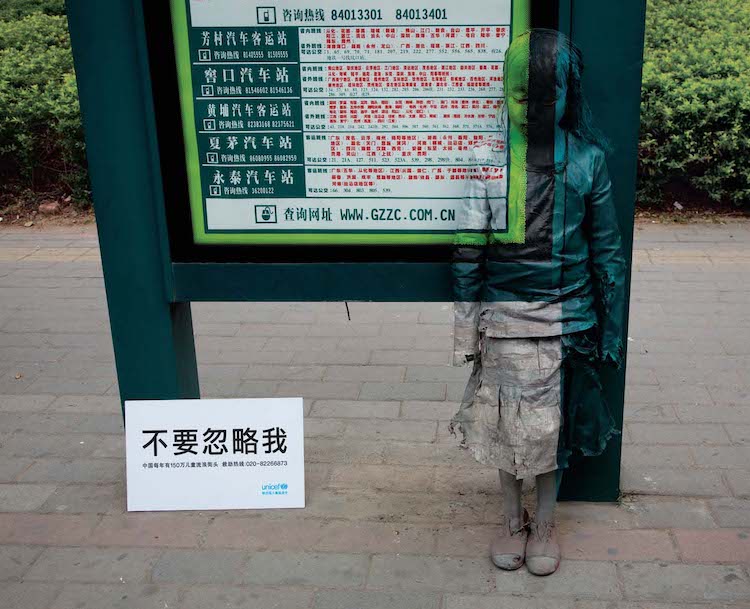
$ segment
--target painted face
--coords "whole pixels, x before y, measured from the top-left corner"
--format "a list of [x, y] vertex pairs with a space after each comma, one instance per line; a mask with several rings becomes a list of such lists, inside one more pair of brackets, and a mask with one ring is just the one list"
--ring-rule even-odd
[[555, 124], [559, 126], [565, 114], [567, 109], [567, 84], [560, 85], [559, 82], [556, 88], [555, 111]]
[[529, 62], [529, 37], [525, 36], [514, 43], [513, 52], [509, 54], [508, 61], [505, 71], [504, 87], [509, 120], [512, 126], [516, 127], [521, 132], [526, 134], [528, 126]]
[[545, 62], [529, 62], [530, 54], [534, 52], [546, 52], [535, 48], [533, 36], [523, 36], [513, 43], [506, 67], [504, 85], [509, 118], [511, 125], [527, 136], [530, 130], [537, 133], [541, 130], [554, 129], [559, 126], [566, 110], [567, 87], [565, 83], [560, 83], [557, 77], [556, 53]]

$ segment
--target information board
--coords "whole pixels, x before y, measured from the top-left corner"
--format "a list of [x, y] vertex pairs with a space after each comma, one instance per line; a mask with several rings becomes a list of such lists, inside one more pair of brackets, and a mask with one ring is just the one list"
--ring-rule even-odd
[[200, 244], [450, 244], [473, 145], [497, 132], [497, 109], [502, 95], [503, 57], [511, 38], [512, 0], [465, 0], [458, 2], [371, 0], [285, 0], [171, 0], [171, 5], [187, 164], [193, 239]]
[[151, 400], [125, 402], [126, 438], [127, 503], [129, 511], [302, 508], [305, 501], [304, 462], [303, 398], [264, 399]]

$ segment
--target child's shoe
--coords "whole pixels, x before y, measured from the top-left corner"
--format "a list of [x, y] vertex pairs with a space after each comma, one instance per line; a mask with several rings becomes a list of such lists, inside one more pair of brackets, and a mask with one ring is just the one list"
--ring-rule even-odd
[[528, 533], [528, 513], [524, 510], [523, 522], [509, 519], [504, 516], [500, 526], [500, 531], [491, 544], [490, 551], [492, 562], [499, 568], [505, 570], [515, 570], [521, 567], [524, 563], [526, 545]]
[[527, 569], [533, 574], [541, 576], [549, 575], [555, 572], [559, 566], [561, 553], [557, 539], [555, 523], [551, 521], [531, 522], [526, 549], [526, 561]]

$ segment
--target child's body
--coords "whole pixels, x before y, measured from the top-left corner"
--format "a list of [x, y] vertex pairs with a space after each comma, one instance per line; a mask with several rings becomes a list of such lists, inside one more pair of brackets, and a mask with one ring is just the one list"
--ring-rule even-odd
[[[514, 41], [506, 56], [505, 83], [509, 128], [476, 148], [458, 224], [454, 265], [455, 323], [455, 364], [473, 361], [475, 366], [453, 424], [463, 432], [464, 442], [479, 462], [498, 468], [503, 485], [505, 512], [503, 530], [492, 546], [493, 561], [501, 568], [515, 569], [525, 562], [533, 573], [553, 573], [559, 562], [553, 515], [557, 489], [555, 472], [566, 467], [570, 454], [598, 455], [616, 430], [603, 398], [598, 365], [605, 360], [619, 366], [622, 355], [621, 330], [624, 312], [625, 267], [604, 153], [586, 128], [583, 100], [580, 95], [580, 54], [557, 32], [534, 30]], [[539, 501], [527, 544], [527, 525], [521, 513], [520, 485], [523, 478], [536, 477]]]

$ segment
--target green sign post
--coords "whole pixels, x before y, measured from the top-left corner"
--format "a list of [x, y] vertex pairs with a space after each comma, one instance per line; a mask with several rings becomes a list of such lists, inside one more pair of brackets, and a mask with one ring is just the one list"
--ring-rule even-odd
[[[460, 197], [464, 149], [492, 129], [501, 83], [501, 61], [513, 31], [533, 26], [559, 27], [585, 51], [587, 89], [597, 122], [614, 146], [609, 161], [626, 250], [631, 248], [645, 2], [605, 3], [595, 1], [467, 0], [460, 11], [431, 2], [393, 3], [291, 0], [285, 3], [232, 0], [68, 0], [68, 11], [86, 138], [121, 400], [195, 398], [200, 397], [190, 310], [190, 301], [451, 301], [450, 246], [454, 206]], [[563, 485], [564, 499], [613, 500], [619, 495], [619, 444], [612, 443], [604, 456], [581, 463]], [[625, 372], [608, 376], [607, 395], [621, 424]]]

